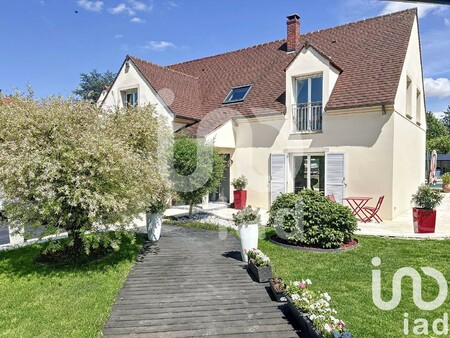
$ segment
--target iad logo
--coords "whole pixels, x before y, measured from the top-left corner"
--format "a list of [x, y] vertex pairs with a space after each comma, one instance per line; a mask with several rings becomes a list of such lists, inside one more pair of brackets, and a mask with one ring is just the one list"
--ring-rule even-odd
[[[392, 287], [392, 298], [388, 301], [381, 300], [381, 271], [378, 269], [372, 270], [372, 298], [374, 303], [379, 309], [387, 311], [394, 309], [399, 305], [402, 295], [402, 281], [403, 277], [410, 277], [413, 284], [413, 300], [415, 304], [419, 309], [427, 311], [438, 309], [446, 300], [448, 292], [448, 285], [446, 280], [442, 273], [435, 269], [430, 267], [421, 267], [422, 272], [427, 276], [431, 277], [436, 281], [439, 288], [439, 292], [436, 298], [432, 301], [424, 301], [422, 298], [422, 278], [418, 271], [410, 267], [404, 267], [397, 270], [393, 276]], [[438, 318], [433, 322], [432, 329], [435, 334], [440, 335], [448, 333], [448, 314], [445, 312], [443, 318]], [[413, 334], [421, 335], [428, 334], [428, 320], [419, 318], [414, 321]], [[405, 335], [409, 334], [409, 316], [407, 312], [404, 315], [404, 328], [403, 330]], [[371, 264], [375, 267], [380, 267], [382, 260], [378, 257], [374, 257]]]
[[[446, 280], [442, 273], [435, 269], [430, 267], [420, 267], [424, 274], [433, 278], [436, 280], [439, 287], [439, 293], [435, 300], [428, 302], [422, 300], [422, 279], [418, 271], [409, 267], [404, 267], [397, 270], [394, 275], [392, 284], [393, 294], [391, 301], [383, 301], [381, 298], [381, 270], [372, 270], [372, 298], [375, 305], [379, 308], [386, 311], [394, 309], [399, 305], [401, 299], [402, 277], [411, 277], [413, 284], [413, 300], [418, 308], [429, 311], [439, 308], [446, 301], [448, 290], [448, 285]], [[375, 256], [372, 260], [372, 265], [378, 268], [381, 264], [381, 259]]]

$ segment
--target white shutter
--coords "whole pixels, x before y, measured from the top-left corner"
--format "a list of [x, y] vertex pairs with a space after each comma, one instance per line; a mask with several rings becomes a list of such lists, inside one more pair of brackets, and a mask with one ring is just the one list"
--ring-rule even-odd
[[343, 203], [344, 194], [345, 178], [345, 155], [342, 153], [327, 153], [326, 156], [326, 172], [325, 179], [326, 191], [326, 195], [333, 194], [337, 202], [341, 204]]
[[271, 154], [270, 159], [270, 187], [271, 205], [278, 195], [286, 192], [286, 154]]

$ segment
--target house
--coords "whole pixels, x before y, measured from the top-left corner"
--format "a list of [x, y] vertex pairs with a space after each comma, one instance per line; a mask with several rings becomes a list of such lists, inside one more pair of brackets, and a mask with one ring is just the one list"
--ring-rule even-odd
[[300, 32], [300, 17], [295, 14], [287, 18], [287, 36], [283, 39], [196, 60], [165, 66], [160, 66], [133, 56], [127, 56], [113, 84], [104, 94], [99, 104], [106, 109], [127, 104], [155, 104], [157, 112], [168, 117], [176, 133], [185, 133], [214, 142], [214, 146], [227, 158], [229, 167], [218, 191], [209, 196], [210, 200], [233, 201], [229, 180], [242, 175], [248, 178], [248, 204], [267, 209], [279, 193], [308, 188], [334, 195], [340, 203], [344, 196], [372, 196], [374, 204], [379, 195], [385, 195], [380, 215], [386, 219], [391, 219], [409, 209], [411, 196], [424, 179], [426, 121], [418, 19], [416, 9], [403, 11], [305, 34]]

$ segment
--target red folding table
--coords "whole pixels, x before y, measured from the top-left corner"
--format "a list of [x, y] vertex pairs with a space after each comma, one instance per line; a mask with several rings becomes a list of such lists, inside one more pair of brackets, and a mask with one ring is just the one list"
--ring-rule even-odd
[[372, 197], [346, 197], [342, 199], [346, 201], [348, 201], [347, 202], [352, 210], [354, 215], [358, 217], [360, 221], [365, 222], [367, 222], [368, 218], [368, 215], [366, 215], [363, 209], [364, 207]]

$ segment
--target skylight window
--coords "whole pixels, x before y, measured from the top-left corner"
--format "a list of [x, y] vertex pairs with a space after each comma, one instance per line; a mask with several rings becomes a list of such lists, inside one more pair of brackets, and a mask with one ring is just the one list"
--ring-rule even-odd
[[243, 101], [247, 95], [251, 87], [251, 85], [245, 85], [247, 86], [242, 86], [233, 88], [230, 92], [225, 99], [223, 103], [230, 103]]

